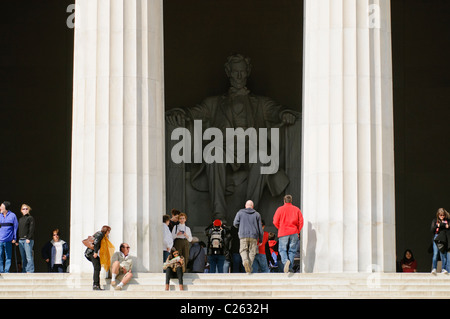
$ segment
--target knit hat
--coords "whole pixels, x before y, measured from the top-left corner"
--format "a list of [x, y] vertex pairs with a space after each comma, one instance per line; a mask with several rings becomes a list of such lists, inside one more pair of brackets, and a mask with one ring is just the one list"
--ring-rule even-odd
[[222, 225], [222, 223], [220, 219], [216, 219], [215, 221], [214, 219], [213, 225], [216, 227], [218, 227]]

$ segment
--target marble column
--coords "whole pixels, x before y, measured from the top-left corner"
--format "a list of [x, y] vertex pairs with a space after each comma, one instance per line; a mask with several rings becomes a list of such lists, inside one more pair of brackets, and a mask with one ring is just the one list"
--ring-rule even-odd
[[395, 272], [395, 224], [393, 112], [390, 16], [390, 0], [305, 0], [304, 40], [303, 137], [302, 207], [305, 219], [302, 241], [303, 272], [357, 272], [378, 271]]
[[75, 37], [74, 62], [71, 213], [71, 272], [92, 272], [92, 265], [83, 257], [84, 247], [81, 240], [101, 229], [104, 224], [112, 227], [110, 239], [118, 251], [121, 242], [127, 242], [131, 247], [130, 254], [136, 257], [135, 271], [161, 272], [162, 217], [165, 210], [163, 68], [163, 41], [162, 0], [77, 0], [75, 10]]

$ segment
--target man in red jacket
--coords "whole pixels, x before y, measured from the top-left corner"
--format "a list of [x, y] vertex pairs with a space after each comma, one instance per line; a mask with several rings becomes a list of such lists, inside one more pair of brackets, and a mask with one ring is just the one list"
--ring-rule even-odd
[[300, 232], [303, 226], [303, 217], [300, 209], [292, 204], [292, 196], [287, 194], [284, 198], [284, 205], [277, 209], [273, 218], [273, 224], [278, 229], [279, 247], [279, 253], [281, 257], [281, 261], [284, 266], [284, 273], [293, 272], [293, 268], [295, 255], [298, 249], [298, 245], [300, 236]]

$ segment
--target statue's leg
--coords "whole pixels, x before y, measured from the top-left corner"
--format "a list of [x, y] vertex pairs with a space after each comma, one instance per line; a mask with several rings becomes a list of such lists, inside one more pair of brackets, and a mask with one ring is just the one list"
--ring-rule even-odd
[[264, 188], [267, 182], [266, 175], [260, 173], [260, 169], [262, 164], [258, 162], [256, 163], [249, 163], [248, 165], [249, 169], [247, 189], [247, 200], [252, 200], [256, 209], [262, 196]]
[[208, 181], [209, 192], [211, 203], [213, 209], [212, 214], [212, 220], [221, 219], [224, 223], [226, 220], [226, 207], [227, 207], [225, 198], [226, 182], [226, 163], [217, 163], [205, 164]]

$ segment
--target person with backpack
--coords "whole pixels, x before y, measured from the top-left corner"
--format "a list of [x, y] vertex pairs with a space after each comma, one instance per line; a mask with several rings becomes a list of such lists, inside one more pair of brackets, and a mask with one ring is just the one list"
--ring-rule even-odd
[[229, 246], [228, 248], [230, 234], [229, 233], [222, 223], [221, 219], [215, 219], [213, 224], [206, 228], [205, 232], [208, 238], [207, 251], [207, 259], [210, 266], [209, 271], [211, 273], [223, 273], [226, 254], [228, 254]]

